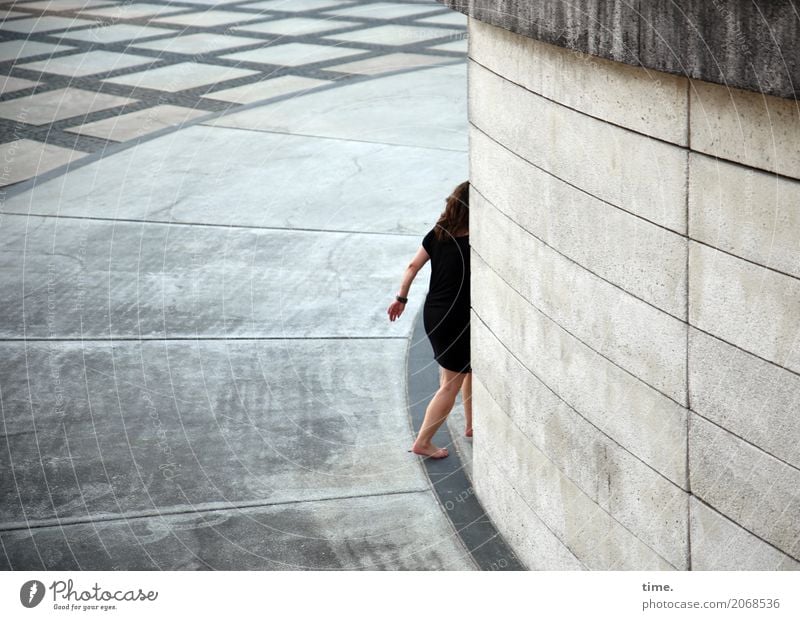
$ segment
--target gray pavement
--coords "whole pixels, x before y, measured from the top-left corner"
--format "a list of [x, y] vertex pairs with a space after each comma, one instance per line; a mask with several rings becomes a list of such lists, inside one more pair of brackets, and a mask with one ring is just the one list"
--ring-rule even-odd
[[[0, 52], [19, 41], [14, 33], [44, 32], [81, 16], [80, 8], [112, 19], [102, 27], [80, 24], [70, 43], [89, 38], [36, 78], [46, 89], [4, 91], [0, 111], [30, 109], [52, 116], [45, 125], [15, 125], [16, 139], [5, 146], [16, 155], [0, 211], [0, 435], [0, 567], [7, 569], [284, 569], [472, 569], [475, 563], [436, 499], [419, 460], [406, 451], [413, 437], [407, 413], [406, 354], [428, 274], [421, 274], [405, 317], [391, 325], [384, 314], [403, 267], [435, 219], [449, 190], [468, 175], [464, 52], [434, 50], [442, 41], [424, 39], [432, 24], [463, 31], [463, 22], [433, 1], [360, 3], [316, 0], [172, 4], [177, 10], [142, 16], [153, 8], [100, 1], [60, 3], [63, 14], [9, 17]], [[100, 89], [112, 81], [111, 96], [135, 98], [138, 104], [90, 111], [91, 98], [58, 99], [63, 88]], [[144, 70], [135, 60], [101, 56], [70, 61], [71, 55], [100, 51], [131, 55], [142, 37], [144, 50], [174, 50]], [[51, 147], [68, 151], [70, 166], [26, 166]], [[342, 35], [356, 51], [342, 58], [343, 41], [318, 37], [332, 19], [345, 22]], [[212, 75], [202, 64], [250, 71], [244, 81]], [[14, 13], [53, 11], [45, 2], [14, 3]], [[252, 58], [225, 59], [245, 35], [259, 40], [243, 45]], [[11, 61], [10, 80], [30, 79], [34, 69]], [[195, 62], [195, 72], [172, 73], [171, 82], [156, 70]], [[54, 45], [52, 35], [32, 34], [24, 45]], [[225, 24], [249, 11], [247, 34]], [[240, 102], [203, 105], [209, 91]], [[87, 62], [108, 72], [78, 78]], [[204, 46], [203, 63], [179, 55]], [[136, 112], [168, 106], [153, 113], [149, 127]], [[24, 141], [39, 145], [31, 158], [22, 151]], [[193, 73], [205, 75], [202, 87], [186, 82]], [[88, 130], [71, 134], [78, 119]]]

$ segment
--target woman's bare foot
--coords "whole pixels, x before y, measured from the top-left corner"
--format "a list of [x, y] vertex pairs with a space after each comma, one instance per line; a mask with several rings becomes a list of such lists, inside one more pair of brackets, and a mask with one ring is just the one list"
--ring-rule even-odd
[[465, 430], [465, 436], [468, 437], [473, 437], [473, 429], [470, 427]]
[[426, 446], [418, 445], [415, 443], [412, 447], [412, 452], [416, 454], [429, 457], [429, 458], [438, 459], [447, 457], [450, 454], [446, 448], [439, 448], [430, 443]]

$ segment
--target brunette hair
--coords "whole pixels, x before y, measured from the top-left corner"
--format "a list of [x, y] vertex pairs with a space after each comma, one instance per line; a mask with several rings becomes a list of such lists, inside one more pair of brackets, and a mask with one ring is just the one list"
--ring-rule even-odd
[[469, 181], [464, 181], [457, 186], [446, 200], [446, 205], [435, 226], [435, 238], [440, 241], [445, 239], [452, 238], [455, 234], [469, 229], [469, 189], [470, 185]]

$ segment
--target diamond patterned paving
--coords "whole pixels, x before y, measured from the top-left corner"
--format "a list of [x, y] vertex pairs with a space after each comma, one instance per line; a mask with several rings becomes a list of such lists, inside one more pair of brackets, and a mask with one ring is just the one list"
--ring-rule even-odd
[[324, 84], [329, 84], [330, 81], [291, 75], [286, 75], [249, 85], [245, 85], [222, 90], [205, 95], [205, 97], [235, 103], [245, 104], [291, 93], [299, 93]]
[[136, 101], [129, 98], [77, 89], [68, 87], [52, 91], [38, 93], [28, 97], [7, 101], [0, 103], [0, 118], [12, 120], [19, 120], [34, 125], [41, 125], [63, 119], [84, 115], [90, 112], [124, 105]]
[[168, 127], [179, 126], [195, 118], [206, 115], [204, 111], [168, 105], [162, 105], [84, 124], [65, 131], [100, 137], [105, 139], [119, 142], [138, 138], [158, 130]]
[[59, 45], [31, 40], [13, 40], [0, 42], [0, 62], [5, 62], [11, 60], [15, 60], [38, 55], [49, 54], [68, 50], [76, 48], [65, 45]]
[[361, 50], [338, 46], [334, 47], [321, 45], [301, 43], [285, 43], [256, 50], [235, 53], [221, 56], [228, 59], [288, 66], [295, 66], [312, 63], [359, 54]]
[[54, 58], [18, 65], [19, 68], [63, 75], [72, 77], [92, 75], [149, 63], [154, 60], [150, 57], [96, 50], [90, 52]]
[[[433, 0], [410, 2], [357, 2], [353, 0], [184, 0], [177, 2], [122, 2], [118, 0], [35, 0], [31, 2], [3, 3], [0, 49], [0, 147], [16, 152], [15, 169], [0, 181], [0, 186], [20, 181], [116, 142], [139, 139], [165, 127], [180, 127], [202, 116], [273, 98], [290, 98], [322, 85], [338, 85], [392, 71], [459, 62], [453, 52], [466, 52], [466, 42], [454, 37], [465, 32], [464, 18]], [[42, 15], [26, 14], [26, 10], [43, 11]], [[327, 34], [343, 29], [351, 32]], [[443, 37], [454, 38], [442, 44]]]

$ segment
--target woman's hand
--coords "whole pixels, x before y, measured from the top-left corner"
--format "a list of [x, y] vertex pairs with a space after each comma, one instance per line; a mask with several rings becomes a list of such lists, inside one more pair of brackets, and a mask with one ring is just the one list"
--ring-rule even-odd
[[388, 308], [388, 313], [390, 321], [394, 321], [401, 316], [405, 308], [406, 304], [399, 301], [394, 301]]

